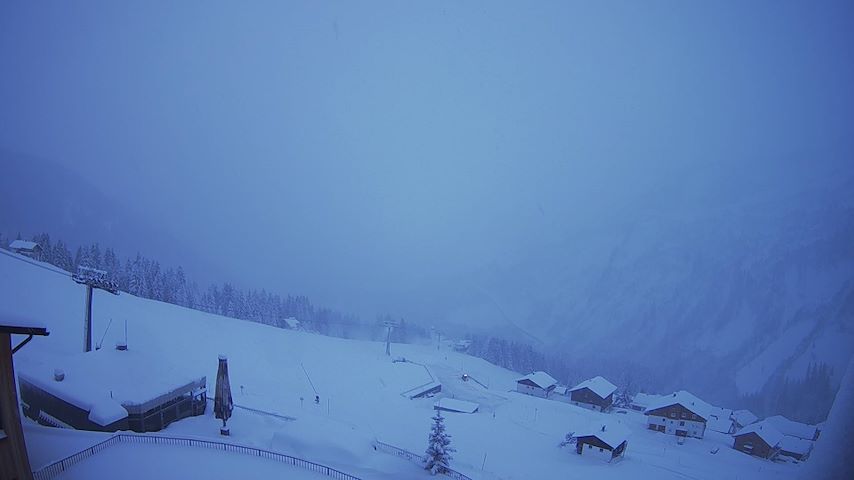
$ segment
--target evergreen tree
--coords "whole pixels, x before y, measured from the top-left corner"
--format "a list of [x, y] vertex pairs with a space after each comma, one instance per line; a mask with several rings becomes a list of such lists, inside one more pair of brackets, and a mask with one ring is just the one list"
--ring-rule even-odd
[[425, 469], [429, 470], [432, 474], [442, 473], [447, 469], [452, 458], [451, 454], [457, 450], [450, 446], [450, 436], [445, 431], [444, 418], [441, 414], [441, 411], [437, 410], [436, 415], [432, 418], [434, 422], [429, 437], [429, 443], [426, 452], [426, 456]]

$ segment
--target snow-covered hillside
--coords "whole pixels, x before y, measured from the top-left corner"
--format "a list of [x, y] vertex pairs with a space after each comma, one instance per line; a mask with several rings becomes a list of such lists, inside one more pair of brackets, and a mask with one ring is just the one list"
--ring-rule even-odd
[[[412, 464], [371, 448], [376, 439], [416, 452], [424, 452], [435, 398], [411, 400], [400, 394], [434, 379], [443, 383], [442, 396], [480, 403], [479, 412], [472, 414], [447, 414], [446, 424], [457, 452], [451, 466], [476, 479], [579, 478], [621, 479], [628, 478], [684, 479], [755, 478], [795, 478], [800, 466], [769, 463], [732, 450], [729, 436], [709, 432], [704, 440], [690, 439], [678, 446], [675, 437], [645, 430], [644, 417], [636, 412], [604, 414], [553, 401], [513, 393], [515, 374], [472, 357], [431, 346], [392, 345], [392, 357], [404, 357], [410, 362], [392, 362], [381, 343], [342, 340], [230, 319], [126, 295], [115, 296], [97, 291], [94, 300], [94, 338], [108, 348], [124, 336], [124, 321], [127, 325], [129, 349], [147, 352], [190, 374], [207, 375], [209, 388], [215, 378], [218, 354], [228, 354], [235, 403], [296, 418], [293, 422], [237, 408], [230, 422], [232, 441], [315, 460], [364, 478], [422, 478], [428, 475]], [[36, 339], [14, 356], [18, 370], [62, 367], [65, 356], [81, 352], [84, 289], [62, 274], [4, 255], [0, 257], [0, 304], [4, 311], [36, 317], [49, 325], [50, 337]], [[592, 455], [577, 456], [571, 449], [557, 447], [566, 433], [599, 426], [606, 421], [630, 430], [628, 453], [622, 461], [610, 465]], [[64, 448], [63, 434], [28, 425], [28, 439], [35, 468], [86, 445], [86, 437], [69, 436]], [[207, 415], [177, 421], [163, 433], [218, 438], [219, 424], [209, 409]], [[122, 450], [115, 453], [127, 462], [132, 451]], [[485, 385], [461, 380], [464, 372]], [[156, 452], [145, 451], [145, 459], [157, 458]]]
[[741, 396], [759, 393], [773, 378], [804, 379], [810, 365], [825, 363], [833, 369], [833, 384], [837, 384], [851, 354], [854, 340], [854, 204], [850, 180], [832, 188], [824, 186], [793, 196], [789, 191], [726, 202], [722, 192], [706, 204], [664, 205], [642, 210], [626, 219], [602, 222], [598, 229], [582, 229], [562, 244], [525, 255], [520, 259], [485, 271], [471, 281], [471, 294], [445, 314], [463, 325], [489, 325], [506, 320], [514, 336], [519, 328], [539, 340], [542, 348], [563, 353], [573, 363], [580, 359], [579, 378], [623, 369], [627, 365], [644, 369], [635, 371], [635, 383], [661, 389], [689, 388], [720, 403], [736, 403]]

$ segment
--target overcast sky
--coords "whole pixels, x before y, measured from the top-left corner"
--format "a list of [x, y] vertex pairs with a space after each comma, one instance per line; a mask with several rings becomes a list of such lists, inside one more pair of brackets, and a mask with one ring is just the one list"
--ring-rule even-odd
[[854, 2], [838, 2], [568, 2], [7, 2], [0, 4], [0, 147], [47, 158], [88, 176], [110, 196], [121, 198], [170, 235], [189, 240], [242, 285], [306, 294], [320, 302], [368, 315], [388, 307], [387, 297], [404, 286], [467, 272], [552, 242], [592, 221], [641, 204], [682, 184], [713, 192], [752, 179], [851, 164], [854, 117]]

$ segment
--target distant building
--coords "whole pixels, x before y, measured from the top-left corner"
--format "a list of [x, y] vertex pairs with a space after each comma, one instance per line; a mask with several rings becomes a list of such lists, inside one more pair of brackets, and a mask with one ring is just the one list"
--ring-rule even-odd
[[297, 318], [293, 317], [289, 317], [284, 319], [284, 323], [287, 328], [293, 330], [297, 330], [300, 328], [301, 324]]
[[[25, 319], [0, 318], [0, 478], [5, 479], [33, 480], [19, 413], [19, 407], [12, 356], [15, 352], [32, 339], [34, 335], [45, 336], [49, 334], [44, 327], [38, 326], [33, 322]], [[27, 335], [26, 339], [12, 347], [12, 334]]]
[[204, 413], [206, 406], [206, 376], [196, 377], [181, 373], [180, 364], [170, 362], [133, 350], [104, 349], [68, 356], [55, 365], [56, 369], [43, 366], [24, 369], [18, 375], [25, 415], [43, 425], [97, 431], [131, 430], [137, 432], [152, 432], [161, 430], [174, 421]]
[[758, 417], [750, 411], [742, 409], [742, 410], [734, 410], [731, 417], [735, 424], [736, 431], [737, 431], [745, 427], [758, 421]]
[[783, 439], [783, 434], [778, 431], [774, 426], [765, 422], [760, 422], [749, 425], [733, 435], [734, 439], [733, 448], [748, 454], [762, 458], [769, 459], [775, 458], [779, 453], [780, 443]]
[[605, 424], [598, 428], [594, 428], [583, 430], [574, 434], [576, 441], [576, 453], [581, 455], [585, 452], [594, 453], [606, 458], [609, 462], [624, 456], [627, 446], [627, 440], [628, 432], [623, 428], [616, 425], [609, 425]]
[[572, 404], [595, 410], [604, 411], [610, 408], [613, 403], [613, 395], [617, 387], [601, 376], [598, 376], [587, 380], [577, 385], [569, 390]]
[[416, 387], [402, 394], [403, 395], [410, 399], [422, 398], [427, 397], [431, 397], [441, 392], [442, 388], [441, 384], [437, 382], [432, 382]]
[[16, 253], [38, 260], [40, 260], [42, 252], [42, 247], [38, 243], [24, 240], [14, 240], [9, 246], [10, 250]]
[[648, 416], [648, 429], [684, 437], [703, 438], [713, 407], [686, 391], [680, 391], [668, 396], [662, 397], [648, 406], [644, 414]]
[[767, 418], [765, 421], [771, 424], [783, 434], [801, 439], [814, 441], [819, 439], [820, 433], [820, 429], [816, 426], [793, 421], [781, 415], [778, 415]]
[[537, 371], [527, 375], [517, 380], [517, 391], [526, 394], [543, 398], [548, 398], [557, 385], [557, 381], [552, 377], [546, 373], [541, 371]]
[[471, 340], [463, 339], [465, 340], [459, 340], [453, 344], [453, 349], [456, 351], [460, 352], [464, 352], [468, 350], [471, 345]]
[[471, 414], [477, 412], [479, 408], [479, 404], [478, 403], [448, 398], [443, 398], [434, 403], [434, 410]]
[[553, 390], [550, 396], [550, 399], [559, 401], [567, 403], [571, 403], [571, 398], [569, 390], [569, 387], [563, 386], [556, 386]]

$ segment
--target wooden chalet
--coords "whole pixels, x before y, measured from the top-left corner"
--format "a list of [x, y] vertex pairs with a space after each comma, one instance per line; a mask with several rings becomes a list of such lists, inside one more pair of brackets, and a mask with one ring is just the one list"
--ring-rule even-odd
[[704, 438], [707, 423], [711, 418], [712, 407], [687, 391], [679, 391], [671, 395], [662, 397], [650, 405], [645, 412], [648, 418], [648, 429], [678, 436], [687, 437]]
[[764, 422], [758, 422], [748, 426], [733, 435], [734, 439], [733, 448], [748, 454], [762, 458], [769, 459], [773, 459], [779, 454], [780, 446], [783, 436], [774, 426]]
[[16, 253], [38, 260], [40, 260], [42, 252], [42, 248], [37, 242], [22, 240], [15, 240], [9, 244], [9, 249]]
[[586, 452], [601, 456], [610, 462], [621, 457], [626, 453], [628, 432], [625, 428], [620, 426], [603, 424], [598, 428], [591, 428], [574, 433], [576, 441], [576, 453], [582, 455]]
[[536, 371], [521, 378], [517, 379], [517, 392], [526, 394], [543, 398], [548, 398], [557, 385], [557, 381], [552, 377], [546, 373], [541, 371]]
[[609, 409], [613, 403], [613, 396], [618, 388], [600, 375], [584, 381], [569, 390], [571, 404], [600, 411], [604, 411]]
[[[19, 412], [19, 407], [12, 356], [35, 336], [45, 336], [49, 334], [46, 329], [29, 320], [3, 317], [0, 321], [0, 479], [33, 480]], [[26, 338], [18, 342], [16, 346], [12, 346], [12, 334], [17, 335], [26, 335]]]

